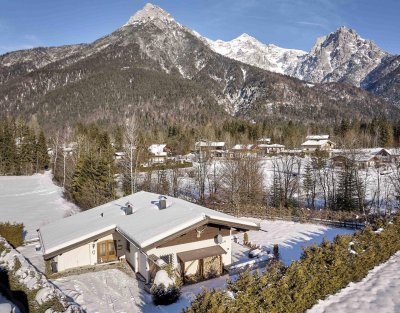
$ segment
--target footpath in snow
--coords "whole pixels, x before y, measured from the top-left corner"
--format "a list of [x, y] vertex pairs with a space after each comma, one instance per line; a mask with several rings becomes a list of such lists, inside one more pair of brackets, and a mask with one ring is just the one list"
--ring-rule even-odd
[[0, 222], [24, 222], [26, 233], [26, 240], [37, 237], [36, 229], [43, 225], [55, 220], [62, 218], [69, 212], [75, 212], [79, 210], [75, 205], [65, 200], [62, 196], [62, 188], [55, 185], [52, 181], [52, 175], [50, 171], [43, 174], [38, 174], [31, 176], [0, 176]]
[[376, 267], [361, 281], [357, 283], [351, 283], [345, 288], [336, 294], [330, 296], [326, 299], [321, 301], [306, 313], [347, 313], [364, 312], [395, 313], [400, 312], [400, 252], [398, 252], [386, 262]]

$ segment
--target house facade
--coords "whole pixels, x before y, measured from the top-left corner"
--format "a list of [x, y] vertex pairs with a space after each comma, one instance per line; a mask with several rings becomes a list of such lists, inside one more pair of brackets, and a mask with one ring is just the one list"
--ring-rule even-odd
[[228, 151], [226, 150], [226, 146], [225, 142], [220, 142], [204, 140], [201, 140], [195, 143], [195, 152], [202, 158], [206, 157], [215, 158], [219, 158], [224, 157], [227, 155]]
[[246, 221], [179, 199], [146, 192], [139, 192], [134, 194], [92, 209], [43, 226], [38, 231], [44, 259], [51, 260], [53, 271], [62, 271], [82, 266], [95, 265], [122, 260], [126, 260], [137, 274], [143, 277], [146, 282], [151, 282], [159, 270], [169, 265], [185, 282], [199, 280], [217, 276], [223, 273], [225, 267], [231, 265], [231, 238], [235, 233], [259, 229], [259, 225], [252, 222]]
[[329, 135], [310, 135], [306, 137], [306, 141], [301, 145], [301, 148], [303, 152], [314, 152], [318, 150], [319, 151], [326, 151], [330, 152], [334, 147], [335, 143], [330, 140], [329, 139]]
[[252, 144], [235, 144], [231, 149], [232, 156], [236, 158], [254, 158], [258, 156], [258, 150], [256, 145]]
[[165, 144], [153, 144], [148, 147], [148, 151], [150, 155], [150, 159], [149, 160], [150, 164], [158, 164], [165, 163], [167, 159], [167, 158], [171, 151], [167, 145]]

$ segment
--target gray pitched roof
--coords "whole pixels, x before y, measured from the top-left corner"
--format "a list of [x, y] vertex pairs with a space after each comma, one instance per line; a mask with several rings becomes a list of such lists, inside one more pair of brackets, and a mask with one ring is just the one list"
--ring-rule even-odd
[[[198, 223], [209, 219], [242, 226], [245, 229], [253, 229], [259, 226], [255, 223], [230, 216], [177, 198], [167, 197], [167, 208], [159, 210], [159, 199], [160, 195], [142, 191], [108, 203], [46, 225], [38, 230], [43, 246], [43, 254], [48, 255], [110, 231], [117, 230], [141, 248], [145, 248], [156, 242]], [[132, 206], [134, 212], [130, 215], [126, 215], [125, 211], [128, 201]]]

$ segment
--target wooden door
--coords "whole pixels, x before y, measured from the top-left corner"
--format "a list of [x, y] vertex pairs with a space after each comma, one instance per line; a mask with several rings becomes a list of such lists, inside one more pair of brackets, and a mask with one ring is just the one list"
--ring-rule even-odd
[[116, 249], [116, 241], [114, 240], [106, 240], [97, 243], [97, 257], [98, 263], [110, 262], [113, 261], [117, 260]]

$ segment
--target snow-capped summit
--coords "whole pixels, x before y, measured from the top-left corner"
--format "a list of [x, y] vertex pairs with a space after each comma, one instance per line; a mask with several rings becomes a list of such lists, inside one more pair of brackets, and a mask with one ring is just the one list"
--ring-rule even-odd
[[286, 73], [290, 67], [291, 70], [296, 66], [300, 57], [306, 54], [306, 52], [300, 50], [280, 48], [272, 44], [264, 44], [248, 34], [245, 33], [230, 41], [224, 42], [226, 41], [218, 40], [214, 41], [207, 39], [207, 41], [210, 46], [215, 52], [236, 60], [271, 71], [279, 73]]
[[342, 26], [335, 31], [325, 36], [319, 37], [309, 53], [303, 58], [294, 71], [288, 74], [307, 81], [316, 82], [346, 82], [360, 87], [360, 82], [365, 78], [367, 74], [380, 64], [382, 59], [390, 55], [373, 42], [362, 38], [352, 29]]
[[147, 3], [144, 7], [133, 15], [124, 26], [134, 25], [149, 22], [147, 21], [152, 21], [156, 19], [160, 20], [164, 22], [170, 22], [174, 21], [174, 18], [167, 12], [158, 6], [154, 5], [150, 3]]

